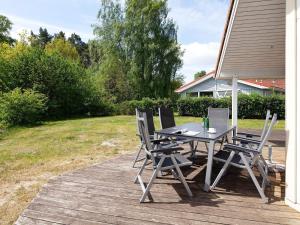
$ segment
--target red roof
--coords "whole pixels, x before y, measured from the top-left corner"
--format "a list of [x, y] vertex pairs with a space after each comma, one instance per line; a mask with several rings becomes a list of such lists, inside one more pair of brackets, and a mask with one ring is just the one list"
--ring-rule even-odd
[[268, 88], [272, 88], [283, 89], [284, 91], [285, 87], [285, 80], [283, 79], [243, 79], [243, 81], [244, 81], [258, 85], [267, 87]]

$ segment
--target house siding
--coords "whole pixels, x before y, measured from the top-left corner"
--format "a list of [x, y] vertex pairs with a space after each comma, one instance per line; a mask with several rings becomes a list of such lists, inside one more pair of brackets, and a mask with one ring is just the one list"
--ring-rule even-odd
[[[231, 81], [232, 80], [216, 80], [213, 78], [211, 78], [186, 90], [181, 93], [181, 96], [186, 96], [191, 93], [212, 92], [214, 97], [221, 97], [231, 95], [232, 86]], [[238, 90], [242, 93], [248, 94], [252, 93], [256, 93], [264, 95], [268, 93], [267, 91], [251, 86], [245, 84], [239, 83], [238, 84]]]

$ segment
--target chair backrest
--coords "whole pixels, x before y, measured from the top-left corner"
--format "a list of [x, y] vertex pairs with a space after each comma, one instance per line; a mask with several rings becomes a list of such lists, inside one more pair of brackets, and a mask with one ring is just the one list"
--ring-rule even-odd
[[142, 140], [145, 145], [145, 147], [144, 149], [147, 155], [148, 154], [150, 157], [151, 153], [152, 149], [153, 151], [153, 146], [151, 142], [149, 133], [148, 131], [147, 116], [145, 112], [142, 112], [140, 117], [138, 119], [138, 124], [141, 137]]
[[141, 117], [141, 113], [137, 108], [135, 109], [136, 115], [136, 123], [137, 129], [136, 127], [136, 132], [138, 136], [142, 136], [141, 135], [139, 124], [139, 118]]
[[173, 110], [169, 108], [164, 107], [160, 107], [159, 110], [159, 116], [161, 128], [162, 129], [168, 128], [176, 126], [175, 120], [174, 117]]
[[265, 134], [262, 138], [261, 142], [257, 149], [261, 154], [262, 150], [270, 136], [272, 132], [272, 130], [277, 121], [277, 114], [275, 114], [277, 113], [273, 114], [273, 116], [269, 126]]
[[229, 123], [229, 108], [215, 108], [209, 107], [208, 110], [209, 126], [213, 128], [220, 127], [227, 127]]
[[[148, 130], [149, 135], [154, 135], [155, 131], [155, 128], [153, 116], [153, 111], [151, 109], [141, 110], [140, 110], [136, 108], [136, 114], [137, 122], [139, 117], [143, 117], [143, 113], [146, 113], [147, 124]], [[138, 121], [137, 124], [137, 130], [139, 136], [140, 134], [139, 128], [138, 125]]]
[[267, 110], [266, 118], [265, 121], [264, 126], [262, 131], [260, 140], [262, 140], [265, 135], [266, 134], [269, 122], [269, 119], [272, 118], [271, 115], [270, 110]]

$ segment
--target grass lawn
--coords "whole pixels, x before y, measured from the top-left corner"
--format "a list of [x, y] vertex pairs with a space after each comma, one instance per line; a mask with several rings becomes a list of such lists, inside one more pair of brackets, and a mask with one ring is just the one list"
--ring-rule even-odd
[[[0, 136], [0, 224], [10, 224], [14, 222], [22, 211], [37, 193], [42, 185], [51, 177], [58, 175], [64, 172], [85, 167], [92, 164], [98, 163], [110, 157], [129, 152], [133, 152], [137, 150], [138, 140], [135, 135], [136, 124], [134, 116], [115, 116], [113, 117], [108, 117], [77, 119], [66, 120], [62, 121], [48, 122], [43, 125], [30, 128], [11, 128], [3, 132]], [[239, 127], [244, 128], [262, 128], [264, 120], [239, 120]], [[187, 117], [176, 117], [177, 124], [195, 121], [202, 121], [201, 118]], [[279, 121], [275, 129], [284, 129], [284, 121]], [[156, 127], [159, 127], [158, 119], [155, 118]]]

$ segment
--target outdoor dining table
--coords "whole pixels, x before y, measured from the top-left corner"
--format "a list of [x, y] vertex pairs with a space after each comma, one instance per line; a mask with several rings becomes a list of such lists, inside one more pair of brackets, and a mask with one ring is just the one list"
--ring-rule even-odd
[[236, 126], [225, 126], [215, 127], [215, 133], [208, 132], [209, 130], [203, 126], [203, 123], [187, 123], [182, 125], [168, 128], [160, 130], [155, 132], [157, 136], [171, 137], [186, 138], [190, 139], [194, 141], [203, 142], [207, 144], [208, 142], [208, 152], [206, 172], [205, 178], [204, 191], [209, 191], [211, 182], [211, 174], [213, 162], [214, 147], [216, 142], [231, 132], [233, 132], [234, 137], [236, 133]]

